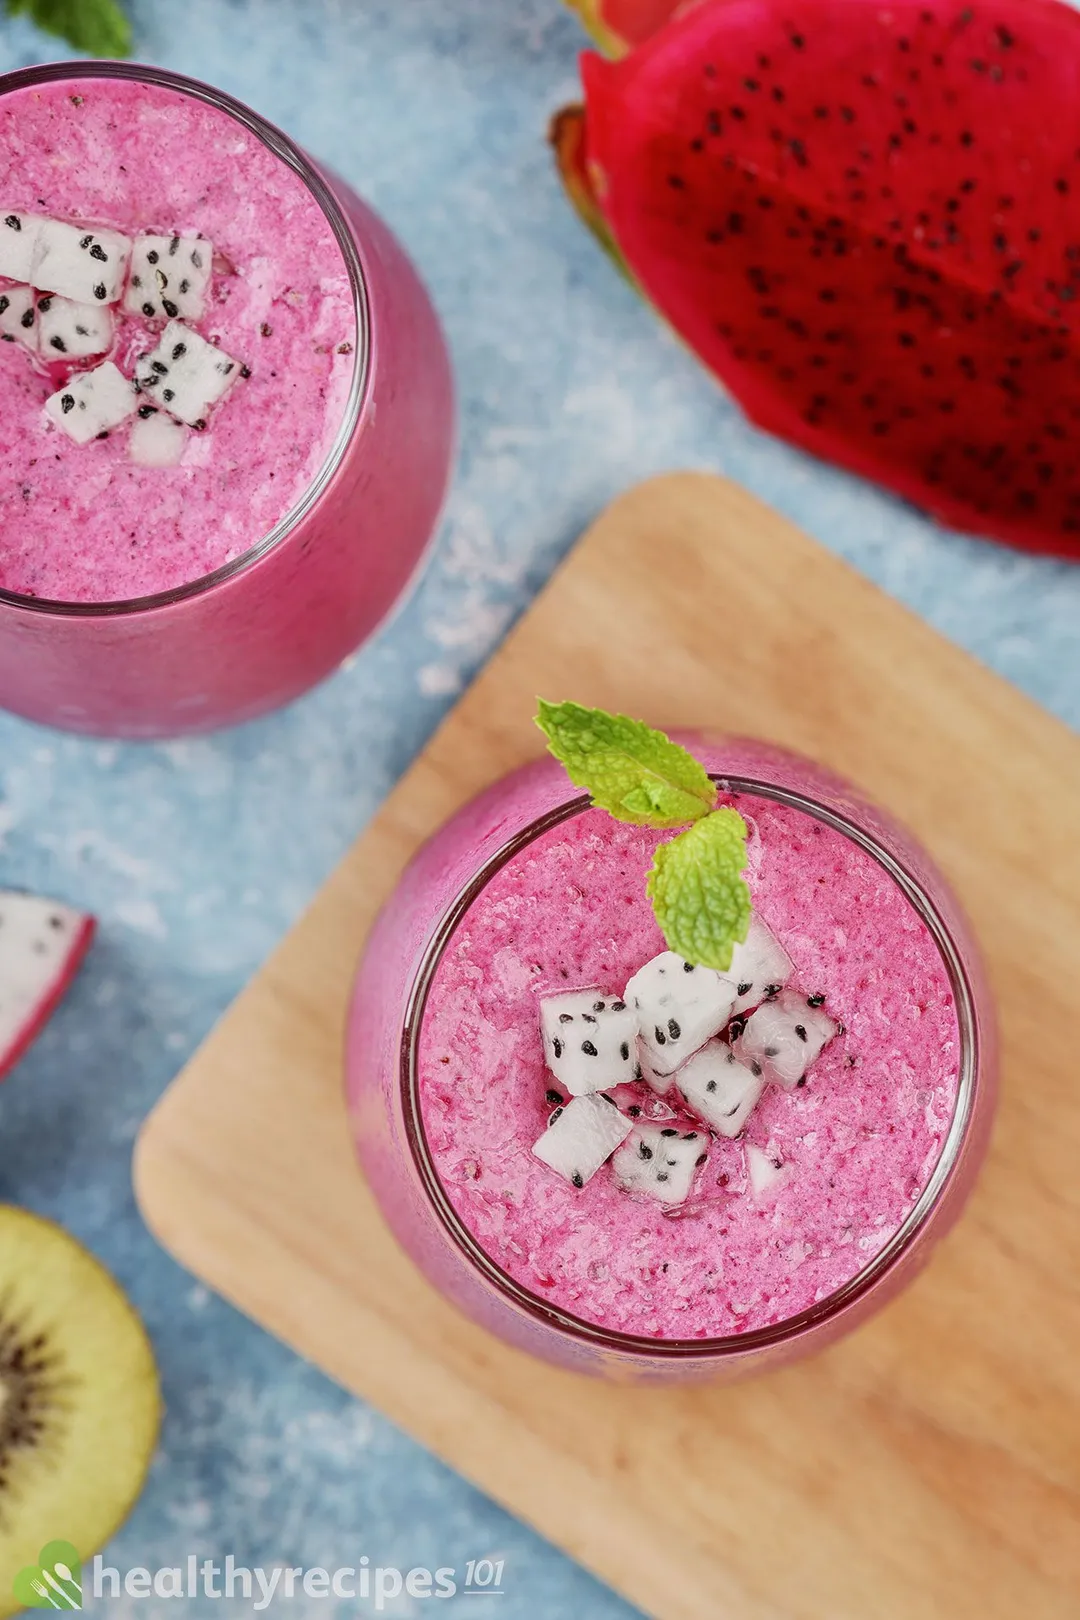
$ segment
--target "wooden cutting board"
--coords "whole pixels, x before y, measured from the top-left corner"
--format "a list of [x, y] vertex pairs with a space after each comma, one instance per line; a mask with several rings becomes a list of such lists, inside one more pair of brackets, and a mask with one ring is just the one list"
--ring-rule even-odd
[[[1080, 740], [740, 489], [708, 475], [665, 476], [629, 492], [603, 515], [423, 753], [308, 912], [181, 1075], [145, 1128], [135, 1160], [139, 1200], [153, 1232], [192, 1270], [654, 1616], [669, 1620], [1077, 1620], [1080, 1595]], [[623, 708], [656, 722], [756, 732], [812, 754], [850, 776], [910, 824], [953, 878], [986, 947], [1000, 1003], [1005, 1055], [1004, 1096], [995, 1148], [969, 1213], [912, 1290], [873, 1323], [815, 1361], [733, 1389], [646, 1392], [595, 1385], [513, 1353], [460, 1318], [416, 1273], [387, 1234], [353, 1161], [340, 1088], [342, 1026], [352, 969], [373, 916], [409, 855], [470, 794], [538, 749], [530, 717], [536, 693]]]

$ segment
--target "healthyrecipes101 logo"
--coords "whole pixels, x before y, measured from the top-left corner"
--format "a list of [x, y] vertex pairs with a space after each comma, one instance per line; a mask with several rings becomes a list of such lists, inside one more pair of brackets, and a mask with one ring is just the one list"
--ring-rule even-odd
[[399, 1597], [447, 1599], [461, 1597], [502, 1595], [504, 1561], [487, 1558], [469, 1560], [462, 1571], [448, 1565], [437, 1569], [373, 1566], [365, 1555], [355, 1566], [333, 1570], [275, 1565], [269, 1569], [239, 1566], [230, 1553], [221, 1565], [190, 1554], [181, 1565], [152, 1571], [141, 1567], [122, 1571], [106, 1566], [99, 1555], [84, 1576], [77, 1550], [68, 1542], [52, 1541], [41, 1550], [38, 1565], [21, 1570], [14, 1583], [14, 1594], [24, 1608], [82, 1610], [84, 1597], [107, 1601], [128, 1598], [191, 1599], [198, 1596], [228, 1601], [242, 1598], [259, 1614], [277, 1600], [332, 1598], [364, 1601], [380, 1612]]
[[14, 1582], [14, 1594], [23, 1606], [29, 1608], [78, 1610], [82, 1608], [82, 1570], [78, 1552], [70, 1543], [54, 1540], [41, 1549], [38, 1565], [27, 1567], [20, 1571]]

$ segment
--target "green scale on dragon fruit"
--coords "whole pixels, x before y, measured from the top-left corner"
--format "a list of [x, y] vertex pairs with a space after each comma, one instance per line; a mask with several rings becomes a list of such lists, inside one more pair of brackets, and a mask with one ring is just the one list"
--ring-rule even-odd
[[571, 196], [645, 293], [762, 427], [888, 487], [953, 525], [1034, 549], [1080, 558], [1080, 145], [1075, 88], [1080, 76], [1080, 16], [1056, 0], [903, 0], [884, 8], [853, 0], [719, 0], [689, 7], [620, 62], [584, 58], [585, 109], [567, 109], [552, 132]]

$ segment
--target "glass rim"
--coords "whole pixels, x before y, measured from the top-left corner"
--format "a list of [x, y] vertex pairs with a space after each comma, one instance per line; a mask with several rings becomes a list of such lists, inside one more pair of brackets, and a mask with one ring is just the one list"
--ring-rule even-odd
[[740, 1333], [691, 1339], [657, 1338], [607, 1328], [555, 1306], [513, 1278], [487, 1254], [456, 1211], [436, 1169], [425, 1130], [419, 1092], [418, 1048], [428, 997], [441, 960], [462, 918], [490, 881], [537, 837], [592, 806], [588, 795], [580, 795], [539, 815], [502, 844], [446, 907], [426, 947], [409, 992], [400, 1044], [399, 1077], [405, 1137], [432, 1209], [450, 1240], [495, 1291], [534, 1320], [595, 1349], [657, 1360], [736, 1359], [750, 1352], [774, 1350], [839, 1316], [867, 1294], [899, 1264], [942, 1203], [951, 1184], [974, 1117], [982, 1046], [975, 993], [962, 955], [942, 914], [918, 878], [873, 836], [840, 811], [801, 792], [738, 773], [710, 772], [710, 776], [724, 791], [753, 793], [806, 813], [854, 841], [885, 869], [929, 930], [948, 973], [957, 1017], [960, 1049], [956, 1104], [935, 1165], [918, 1199], [881, 1249], [842, 1286], [801, 1312], [769, 1326]]
[[370, 379], [371, 343], [370, 299], [361, 256], [349, 222], [328, 181], [298, 145], [280, 129], [230, 94], [188, 76], [146, 64], [95, 60], [39, 64], [0, 75], [0, 99], [19, 89], [69, 79], [116, 79], [155, 85], [195, 98], [232, 116], [296, 173], [321, 208], [342, 252], [352, 289], [356, 329], [352, 378], [343, 418], [321, 466], [300, 497], [269, 532], [240, 555], [210, 573], [169, 590], [142, 597], [101, 602], [73, 602], [27, 595], [0, 587], [0, 606], [48, 617], [93, 619], [132, 616], [166, 608], [205, 594], [248, 571], [289, 537], [317, 504], [340, 467], [359, 423]]

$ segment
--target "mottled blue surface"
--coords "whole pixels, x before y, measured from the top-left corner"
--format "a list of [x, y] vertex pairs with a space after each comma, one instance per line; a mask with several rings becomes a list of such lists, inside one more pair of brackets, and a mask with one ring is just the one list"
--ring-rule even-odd
[[[449, 1564], [489, 1554], [506, 1558], [502, 1620], [550, 1620], [570, 1614], [613, 1620], [633, 1611], [392, 1428], [197, 1285], [153, 1245], [133, 1208], [128, 1161], [137, 1127], [173, 1074], [295, 917], [451, 703], [589, 519], [617, 491], [648, 472], [682, 465], [721, 469], [741, 480], [1070, 723], [1080, 720], [1080, 572], [949, 535], [894, 500], [773, 442], [749, 427], [612, 272], [563, 205], [542, 139], [548, 113], [574, 93], [578, 31], [553, 0], [193, 0], [177, 7], [137, 0], [139, 56], [218, 83], [264, 112], [333, 164], [383, 211], [417, 258], [447, 325], [459, 377], [463, 434], [458, 478], [433, 564], [417, 596], [383, 639], [291, 712], [214, 740], [150, 748], [73, 741], [0, 716], [0, 883], [41, 889], [95, 910], [104, 930], [83, 978], [40, 1044], [0, 1094], [0, 1194], [61, 1218], [115, 1268], [147, 1317], [161, 1361], [170, 1414], [148, 1492], [112, 1551], [114, 1564], [160, 1566], [231, 1552], [251, 1564]], [[56, 49], [24, 23], [0, 25], [0, 70], [48, 58]], [[309, 1597], [285, 1612], [327, 1614], [339, 1606]], [[150, 1616], [171, 1608], [151, 1599], [129, 1607]], [[202, 1600], [184, 1606], [194, 1616], [221, 1610]], [[418, 1599], [386, 1612], [424, 1612]]]

